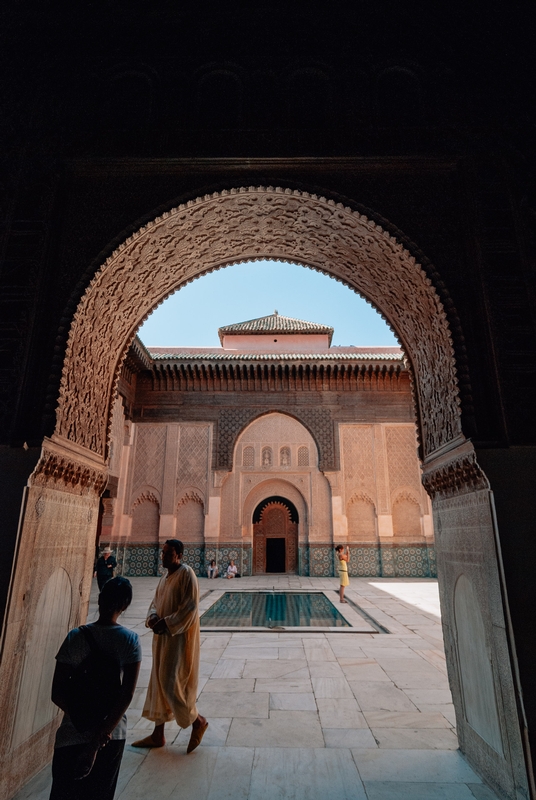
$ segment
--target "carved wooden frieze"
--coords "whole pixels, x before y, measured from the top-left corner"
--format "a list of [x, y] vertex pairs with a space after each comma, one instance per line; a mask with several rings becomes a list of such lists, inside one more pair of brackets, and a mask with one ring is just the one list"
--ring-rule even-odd
[[395, 238], [365, 216], [331, 200], [298, 191], [268, 187], [248, 187], [200, 197], [157, 218], [126, 240], [110, 257], [95, 276], [80, 303], [71, 326], [60, 391], [56, 433], [104, 457], [106, 453], [111, 400], [122, 363], [137, 328], [161, 301], [183, 284], [203, 274], [226, 265], [258, 259], [276, 259], [300, 264], [325, 272], [350, 286], [371, 301], [397, 333], [410, 362], [424, 455], [431, 453], [461, 433], [454, 357], [447, 319], [437, 292], [417, 261]]

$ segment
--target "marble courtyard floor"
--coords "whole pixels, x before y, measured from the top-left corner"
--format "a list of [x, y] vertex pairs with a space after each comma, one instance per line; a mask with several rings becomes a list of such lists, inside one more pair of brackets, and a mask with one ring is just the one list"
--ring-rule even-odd
[[[199, 800], [466, 800], [494, 800], [495, 796], [480, 780], [457, 749], [454, 713], [446, 674], [437, 586], [435, 580], [353, 578], [346, 595], [391, 632], [387, 634], [288, 632], [202, 633], [199, 709], [211, 722], [201, 746], [193, 754], [185, 755], [190, 732], [167, 724], [167, 746], [158, 750], [137, 750], [127, 745], [153, 727], [140, 716], [151, 667], [151, 633], [143, 624], [157, 578], [133, 578], [134, 602], [121, 621], [141, 634], [144, 657], [138, 687], [128, 715], [129, 732], [115, 800], [162, 800], [184, 798]], [[337, 580], [284, 576], [240, 578], [235, 588], [323, 589], [336, 601]], [[46, 800], [50, 789], [50, 767], [46, 767], [16, 795], [16, 800]], [[211, 589], [231, 588], [230, 581], [200, 579], [201, 596]], [[90, 620], [95, 618], [96, 589], [94, 585]]]

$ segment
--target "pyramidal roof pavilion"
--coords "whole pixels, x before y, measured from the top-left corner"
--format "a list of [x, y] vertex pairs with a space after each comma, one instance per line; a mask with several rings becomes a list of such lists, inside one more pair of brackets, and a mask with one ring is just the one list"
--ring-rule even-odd
[[223, 340], [225, 336], [230, 334], [241, 335], [248, 334], [261, 335], [267, 333], [284, 335], [283, 334], [301, 333], [312, 334], [327, 334], [329, 337], [328, 346], [330, 346], [334, 331], [333, 327], [280, 315], [276, 309], [273, 314], [258, 318], [221, 327], [218, 332], [220, 340], [223, 345]]
[[334, 328], [326, 325], [281, 315], [276, 310], [273, 314], [220, 327], [218, 331], [221, 347], [145, 347], [138, 342], [153, 360], [183, 360], [187, 361], [200, 360], [218, 361], [227, 360], [294, 360], [298, 359], [317, 360], [403, 361], [403, 352], [399, 346], [381, 347], [331, 346]]

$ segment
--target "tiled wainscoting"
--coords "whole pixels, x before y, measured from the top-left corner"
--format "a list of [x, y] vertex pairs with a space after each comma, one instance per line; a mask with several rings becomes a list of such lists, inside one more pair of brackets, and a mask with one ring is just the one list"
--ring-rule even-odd
[[[400, 545], [363, 545], [350, 543], [349, 577], [437, 577], [437, 572], [434, 547], [416, 544]], [[309, 545], [300, 548], [300, 574], [315, 577], [328, 577], [336, 574], [335, 552], [332, 545]], [[301, 571], [302, 564], [307, 570]]]
[[[349, 575], [355, 577], [437, 577], [437, 571], [434, 547], [420, 544], [368, 546], [350, 543]], [[184, 561], [193, 568], [196, 574], [205, 577], [208, 563], [215, 558], [220, 570], [225, 570], [229, 561], [234, 560], [241, 575], [252, 575], [252, 550], [249, 545], [228, 543], [219, 547], [185, 544]], [[112, 542], [111, 546], [118, 561], [117, 573], [130, 577], [154, 576], [161, 573], [160, 549], [153, 544], [119, 544]], [[303, 545], [299, 547], [298, 573], [303, 576], [320, 577], [333, 577], [336, 573], [335, 555], [333, 545]]]

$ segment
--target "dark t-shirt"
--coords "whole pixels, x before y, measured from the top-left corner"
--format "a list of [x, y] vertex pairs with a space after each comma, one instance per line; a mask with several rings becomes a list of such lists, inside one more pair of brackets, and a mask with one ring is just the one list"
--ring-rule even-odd
[[117, 562], [114, 556], [112, 554], [106, 559], [101, 555], [97, 561], [96, 568], [97, 575], [100, 577], [109, 576], [113, 576], [113, 570], [117, 567]]
[[[120, 625], [98, 625], [93, 623], [88, 626], [98, 647], [119, 662], [122, 669], [127, 664], [140, 662], [142, 658], [141, 646], [138, 635], [133, 631]], [[90, 646], [83, 632], [77, 628], [70, 631], [61, 646], [56, 657], [57, 661], [75, 667], [79, 665], [90, 652]], [[91, 738], [91, 732], [80, 733], [71, 723], [69, 716], [66, 712], [60, 727], [57, 732], [56, 737], [55, 747], [59, 747], [87, 743]], [[126, 739], [126, 715], [122, 719], [112, 733], [112, 739]]]

